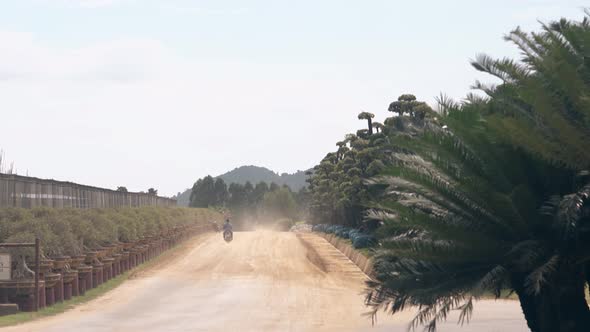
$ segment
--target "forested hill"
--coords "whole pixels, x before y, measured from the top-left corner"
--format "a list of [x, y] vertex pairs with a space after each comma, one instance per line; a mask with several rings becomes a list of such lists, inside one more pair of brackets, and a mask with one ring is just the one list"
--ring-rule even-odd
[[299, 171], [292, 174], [284, 173], [280, 175], [264, 167], [252, 166], [241, 166], [231, 171], [219, 176], [218, 177], [223, 179], [227, 184], [234, 183], [244, 184], [249, 181], [253, 184], [261, 182], [265, 182], [269, 184], [273, 182], [280, 185], [288, 185], [292, 190], [297, 191], [306, 185], [305, 178], [306, 180], [305, 171]]
[[[221, 175], [220, 175], [215, 178], [222, 178], [226, 184], [236, 183], [243, 184], [249, 181], [253, 184], [261, 182], [265, 182], [269, 184], [273, 182], [279, 185], [288, 185], [292, 190], [297, 191], [306, 185], [306, 178], [305, 171], [298, 171], [292, 174], [285, 173], [281, 174], [276, 173], [264, 167], [254, 166], [241, 166]], [[184, 206], [188, 206], [191, 192], [190, 188], [172, 198], [177, 199], [179, 205]]]

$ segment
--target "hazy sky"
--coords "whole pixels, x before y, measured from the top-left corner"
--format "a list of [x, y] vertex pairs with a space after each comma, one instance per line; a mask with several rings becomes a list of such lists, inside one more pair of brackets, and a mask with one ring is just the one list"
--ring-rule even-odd
[[20, 173], [112, 188], [123, 184], [135, 192], [156, 186], [162, 194], [171, 195], [190, 186], [198, 178], [208, 174], [217, 175], [243, 164], [263, 165], [281, 173], [312, 167], [346, 134], [366, 125], [355, 118], [361, 110], [373, 112], [380, 121], [387, 116], [387, 104], [403, 93], [411, 93], [431, 103], [440, 91], [461, 99], [476, 78], [483, 78], [467, 62], [478, 53], [516, 57], [519, 53], [501, 37], [519, 24], [527, 30], [538, 29], [537, 18], [546, 21], [564, 16], [581, 20], [587, 0], [433, 1], [314, 0], [281, 1], [71, 0], [4, 0], [0, 2], [0, 145], [9, 161], [14, 161]]

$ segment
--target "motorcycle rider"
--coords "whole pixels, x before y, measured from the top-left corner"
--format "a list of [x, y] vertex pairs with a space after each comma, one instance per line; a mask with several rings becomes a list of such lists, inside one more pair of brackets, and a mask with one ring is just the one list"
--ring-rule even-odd
[[225, 231], [230, 230], [228, 231], [232, 231], [232, 226], [230, 222], [229, 218], [227, 218], [223, 226], [223, 230]]

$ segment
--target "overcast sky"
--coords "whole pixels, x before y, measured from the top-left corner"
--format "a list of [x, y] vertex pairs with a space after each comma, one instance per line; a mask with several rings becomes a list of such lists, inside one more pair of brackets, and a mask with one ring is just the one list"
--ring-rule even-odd
[[469, 59], [482, 52], [497, 56], [519, 56], [513, 46], [503, 41], [502, 36], [518, 25], [527, 30], [538, 29], [538, 18], [545, 21], [563, 16], [581, 20], [585, 1], [570, 0], [360, 1], [332, 0], [263, 1], [97, 0], [5, 0], [0, 2], [0, 147], [21, 173], [111, 188], [123, 185], [136, 192], [155, 186], [161, 194], [171, 195], [192, 185], [197, 178], [210, 174], [217, 175], [241, 165], [262, 165], [281, 173], [311, 168], [346, 134], [366, 125], [355, 118], [361, 110], [373, 112], [380, 121], [387, 116], [387, 105], [402, 93], [412, 93], [431, 104], [440, 91], [458, 99], [465, 95], [476, 78], [484, 78], [469, 66]]

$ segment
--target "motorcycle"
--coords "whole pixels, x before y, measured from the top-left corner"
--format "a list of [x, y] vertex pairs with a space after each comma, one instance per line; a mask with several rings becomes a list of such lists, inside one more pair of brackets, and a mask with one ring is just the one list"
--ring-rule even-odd
[[229, 242], [233, 240], [233, 231], [229, 230], [225, 230], [223, 233], [223, 237], [226, 242]]

